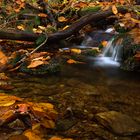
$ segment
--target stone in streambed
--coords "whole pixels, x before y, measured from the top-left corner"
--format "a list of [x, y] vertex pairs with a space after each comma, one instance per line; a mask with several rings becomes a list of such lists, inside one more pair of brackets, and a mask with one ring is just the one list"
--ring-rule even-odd
[[102, 125], [109, 130], [116, 134], [123, 136], [127, 136], [136, 134], [140, 134], [140, 124], [139, 124], [136, 122], [130, 117], [126, 115], [119, 112], [113, 111], [109, 111], [107, 112], [99, 113], [95, 115], [96, 120]]

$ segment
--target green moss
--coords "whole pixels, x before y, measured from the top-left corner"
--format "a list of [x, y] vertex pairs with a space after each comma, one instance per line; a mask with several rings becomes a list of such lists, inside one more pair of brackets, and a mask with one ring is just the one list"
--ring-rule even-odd
[[82, 16], [86, 14], [93, 13], [98, 11], [102, 8], [100, 6], [96, 6], [94, 7], [88, 7], [82, 8], [79, 12], [80, 15]]

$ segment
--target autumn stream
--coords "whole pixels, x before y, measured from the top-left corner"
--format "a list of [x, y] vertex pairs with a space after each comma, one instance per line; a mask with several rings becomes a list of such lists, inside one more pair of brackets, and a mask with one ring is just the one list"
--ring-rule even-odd
[[[29, 76], [21, 74], [11, 76], [11, 83], [15, 88], [7, 94], [17, 95], [15, 96], [26, 98], [30, 101], [41, 102], [48, 101], [53, 104], [54, 104], [60, 114], [57, 122], [56, 129], [52, 132], [49, 133], [53, 135], [55, 134], [76, 139], [91, 140], [94, 138], [97, 140], [102, 139], [108, 140], [112, 140], [116, 139], [116, 137], [120, 140], [124, 140], [124, 138], [130, 138], [139, 139], [139, 136], [135, 135], [135, 128], [134, 128], [134, 132], [130, 130], [131, 124], [127, 124], [129, 126], [123, 126], [127, 128], [121, 130], [120, 126], [116, 126], [118, 128], [114, 128], [115, 126], [111, 126], [113, 130], [108, 131], [105, 124], [105, 128], [98, 125], [97, 120], [99, 119], [94, 119], [94, 115], [99, 113], [112, 111], [121, 112], [121, 114], [118, 121], [118, 125], [122, 124], [124, 120], [131, 123], [131, 121], [124, 118], [121, 115], [126, 114], [127, 115], [140, 124], [140, 101], [140, 95], [139, 97], [140, 89], [140, 77], [139, 73], [127, 72], [119, 69], [119, 67], [115, 65], [108, 65], [103, 61], [99, 59], [95, 59], [94, 57], [89, 57], [86, 64], [68, 65], [64, 66], [61, 72], [53, 76], [44, 76], [40, 77], [34, 76]], [[108, 125], [116, 125], [116, 119], [113, 124]], [[115, 133], [120, 134], [120, 135], [113, 134]], [[136, 124], [132, 124], [135, 127]]]
[[[46, 75], [40, 76], [35, 76], [29, 75], [22, 73], [9, 74], [11, 84], [14, 88], [12, 90], [8, 91], [1, 90], [1, 93], [7, 93], [11, 95], [15, 95], [18, 97], [24, 98], [28, 101], [37, 102], [48, 102], [53, 104], [58, 113], [58, 117], [56, 121], [56, 125], [54, 129], [49, 131], [46, 135], [46, 139], [48, 139], [52, 136], [60, 136], [66, 138], [72, 138], [75, 140], [139, 140], [140, 138], [140, 95], [140, 77], [139, 73], [135, 72], [131, 72], [125, 71], [120, 69], [119, 63], [112, 60], [108, 57], [103, 56], [95, 57], [91, 56], [87, 56], [84, 63], [74, 64], [67, 64], [63, 65], [60, 72], [54, 75], [50, 76]], [[14, 133], [16, 134], [20, 134], [18, 128]], [[0, 135], [3, 135], [3, 131]]]

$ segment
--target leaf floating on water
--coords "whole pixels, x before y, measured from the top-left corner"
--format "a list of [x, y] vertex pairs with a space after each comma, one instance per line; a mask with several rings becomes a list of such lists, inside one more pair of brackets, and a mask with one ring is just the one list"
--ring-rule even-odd
[[67, 61], [68, 64], [73, 64], [82, 63], [83, 64], [85, 62], [74, 61], [76, 60], [70, 59], [68, 60]]
[[113, 5], [112, 7], [112, 11], [115, 15], [119, 12], [118, 11], [115, 5]]

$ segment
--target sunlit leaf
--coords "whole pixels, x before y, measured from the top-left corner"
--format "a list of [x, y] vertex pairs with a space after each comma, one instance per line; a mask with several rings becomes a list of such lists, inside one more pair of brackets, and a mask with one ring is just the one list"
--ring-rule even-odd
[[81, 54], [81, 50], [79, 49], [71, 49], [71, 52], [78, 54]]
[[119, 12], [118, 11], [115, 5], [113, 5], [112, 7], [112, 11], [115, 15]]

